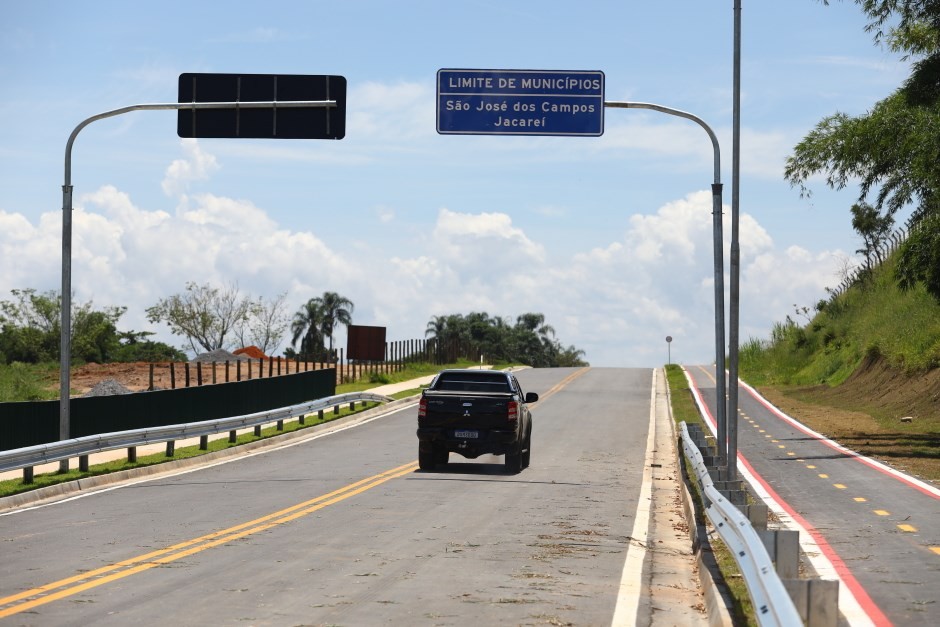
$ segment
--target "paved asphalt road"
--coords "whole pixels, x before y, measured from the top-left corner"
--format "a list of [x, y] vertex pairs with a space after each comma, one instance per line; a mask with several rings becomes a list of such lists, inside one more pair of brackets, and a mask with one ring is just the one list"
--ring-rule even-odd
[[[466, 460], [453, 455], [447, 469], [431, 473], [417, 471], [416, 409], [412, 407], [368, 423], [294, 445], [181, 474], [163, 476], [0, 517], [0, 624], [119, 625], [157, 621], [184, 625], [229, 624], [432, 625], [549, 624], [610, 625], [614, 612], [640, 491], [650, 414], [651, 370], [603, 369], [555, 369], [518, 372], [524, 389], [544, 396], [534, 407], [532, 466], [517, 475], [504, 474], [501, 456]], [[640, 603], [638, 622], [648, 622], [649, 604]]]
[[[815, 565], [827, 579], [840, 575], [840, 609], [855, 623], [940, 626], [940, 490], [838, 446], [782, 414], [747, 386], [739, 387], [739, 469], [756, 477], [757, 487], [777, 503], [771, 506], [787, 524], [798, 524], [809, 533], [801, 533], [801, 542], [807, 542]], [[715, 411], [714, 367], [690, 367], [686, 369], [713, 416]]]

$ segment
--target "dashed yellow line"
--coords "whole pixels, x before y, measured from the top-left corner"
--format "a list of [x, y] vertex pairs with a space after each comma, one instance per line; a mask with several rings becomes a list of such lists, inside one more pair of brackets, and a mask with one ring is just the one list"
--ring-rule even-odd
[[934, 546], [930, 547], [930, 550], [936, 554], [940, 555], [940, 546]]
[[906, 532], [917, 532], [917, 530], [914, 526], [907, 524], [898, 524], [897, 526], [901, 531]]
[[874, 510], [874, 514], [881, 516], [889, 516], [890, 514], [891, 513], [885, 510]]
[[820, 473], [818, 476], [821, 478], [825, 479], [829, 478], [829, 476], [828, 474]]
[[845, 489], [848, 487], [843, 484], [841, 484], [837, 483], [833, 485], [838, 489]]
[[857, 502], [867, 502], [867, 499], [863, 497], [854, 497], [854, 499], [853, 500]]

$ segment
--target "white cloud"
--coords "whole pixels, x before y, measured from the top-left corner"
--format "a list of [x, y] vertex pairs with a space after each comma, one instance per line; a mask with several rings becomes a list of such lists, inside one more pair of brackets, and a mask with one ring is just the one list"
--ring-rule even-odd
[[[595, 365], [654, 366], [664, 362], [664, 336], [673, 335], [673, 359], [695, 364], [713, 359], [714, 312], [711, 192], [701, 191], [667, 203], [653, 212], [636, 211], [620, 228], [610, 224], [593, 248], [574, 252], [548, 249], [515, 224], [509, 212], [438, 210], [433, 224], [415, 225], [428, 235], [413, 242], [407, 254], [387, 254], [368, 247], [337, 252], [314, 233], [285, 229], [264, 209], [249, 202], [206, 193], [181, 195], [174, 212], [137, 207], [128, 195], [109, 185], [79, 197], [74, 217], [73, 285], [77, 300], [129, 307], [121, 328], [158, 331], [160, 339], [179, 345], [182, 341], [145, 322], [145, 309], [162, 297], [181, 291], [187, 281], [222, 283], [237, 281], [243, 292], [267, 298], [286, 291], [290, 310], [327, 289], [338, 291], [356, 302], [356, 320], [363, 324], [386, 324], [391, 339], [420, 338], [431, 315], [480, 311], [509, 318], [530, 311], [543, 313], [564, 344], [584, 349]], [[794, 304], [810, 305], [823, 296], [825, 286], [835, 284], [841, 251], [813, 252], [794, 245], [781, 251], [753, 216], [741, 215], [741, 340], [791, 313]], [[28, 287], [58, 289], [61, 219], [58, 212], [46, 213], [35, 226], [20, 214], [0, 211], [0, 288]], [[168, 170], [169, 187], [176, 192], [195, 176], [208, 177], [217, 168], [216, 159], [193, 144], [187, 145], [187, 155]], [[730, 244], [727, 218], [723, 245]]]
[[181, 139], [181, 146], [186, 154], [186, 158], [174, 160], [166, 171], [162, 186], [163, 192], [169, 196], [178, 196], [185, 193], [191, 182], [208, 179], [211, 174], [220, 168], [215, 157], [216, 156], [203, 152], [196, 139]]

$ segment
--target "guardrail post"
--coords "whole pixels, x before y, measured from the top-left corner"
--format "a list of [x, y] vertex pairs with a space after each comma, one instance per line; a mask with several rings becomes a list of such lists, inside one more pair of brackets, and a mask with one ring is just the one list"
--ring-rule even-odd
[[766, 504], [762, 503], [753, 503], [746, 506], [745, 514], [753, 527], [757, 530], [766, 530], [767, 528], [768, 514], [769, 510]]
[[305, 425], [305, 415], [301, 414], [298, 418], [298, 421], [300, 425]]
[[324, 419], [324, 412], [323, 410], [319, 410], [318, 413], [318, 419], [319, 421], [323, 421]]
[[230, 432], [229, 430], [229, 435], [228, 442], [231, 444], [237, 443], [237, 433], [235, 430], [231, 430]]
[[127, 448], [127, 453], [128, 463], [137, 463], [137, 446], [132, 446]]
[[784, 579], [783, 584], [792, 600], [804, 624], [808, 627], [836, 627], [838, 623], [838, 580], [806, 579]]
[[23, 484], [32, 484], [34, 481], [34, 467], [31, 466], [23, 468]]
[[79, 472], [88, 472], [89, 468], [89, 455], [80, 455], [79, 458]]
[[775, 570], [781, 579], [797, 579], [799, 575], [799, 532], [794, 530], [758, 530], [758, 534], [775, 566]]
[[349, 407], [350, 411], [354, 411], [355, 409], [355, 401], [351, 402], [350, 401]]
[[199, 449], [202, 450], [207, 450], [208, 448], [208, 435], [202, 435], [204, 436], [200, 436], [200, 440]]
[[175, 453], [175, 441], [170, 440], [166, 444], [166, 454], [165, 452], [166, 457], [173, 457]]
[[283, 431], [284, 427], [284, 421], [282, 420], [278, 420], [277, 423], [276, 427], [278, 431]]
[[257, 425], [254, 427], [253, 434], [254, 432], [254, 437], [260, 438], [262, 434], [262, 432], [261, 434], [262, 429], [261, 425]]
[[340, 410], [339, 405], [337, 405], [333, 407], [333, 411], [334, 415], [338, 415]]

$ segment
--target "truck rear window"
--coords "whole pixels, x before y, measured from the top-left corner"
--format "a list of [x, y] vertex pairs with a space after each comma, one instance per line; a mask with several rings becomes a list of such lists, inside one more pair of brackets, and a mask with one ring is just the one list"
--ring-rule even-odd
[[433, 389], [443, 391], [508, 393], [512, 391], [506, 376], [498, 374], [487, 375], [483, 373], [478, 374], [452, 373], [441, 373]]

